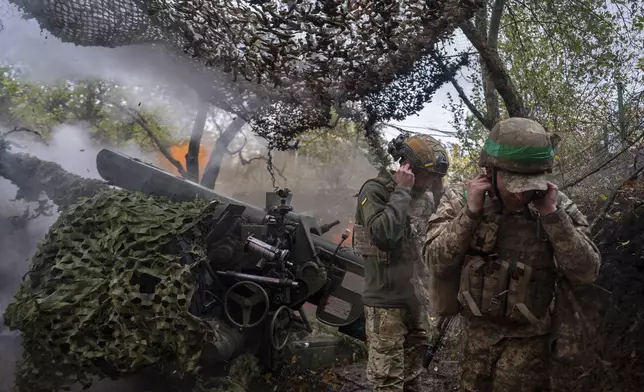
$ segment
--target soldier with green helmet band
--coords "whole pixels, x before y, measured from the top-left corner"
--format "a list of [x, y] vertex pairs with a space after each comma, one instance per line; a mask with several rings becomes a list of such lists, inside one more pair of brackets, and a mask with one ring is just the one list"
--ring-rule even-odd
[[430, 303], [436, 315], [461, 314], [464, 320], [461, 391], [550, 391], [550, 356], [567, 348], [553, 344], [558, 332], [553, 330], [551, 309], [557, 275], [574, 286], [593, 282], [597, 275], [601, 259], [597, 248], [590, 238], [588, 221], [574, 203], [546, 178], [553, 166], [554, 152], [549, 135], [538, 122], [524, 118], [510, 118], [499, 122], [492, 129], [481, 153], [479, 164], [486, 172], [467, 182], [465, 189], [449, 188], [428, 223], [422, 261], [431, 273], [428, 280]]
[[552, 172], [554, 157], [554, 151], [548, 135], [541, 125], [534, 121], [520, 118], [511, 118], [498, 124], [492, 130], [480, 155], [479, 166], [491, 169], [492, 174], [491, 178], [495, 193], [498, 193], [495, 172], [499, 174], [507, 190], [512, 193], [531, 192], [530, 196], [539, 195], [538, 191], [547, 191], [547, 173]]
[[449, 165], [446, 151], [436, 139], [423, 135], [410, 136], [403, 134], [389, 142], [389, 152], [401, 165], [396, 173], [383, 171], [376, 177], [366, 181], [358, 194], [353, 237], [353, 248], [364, 258], [365, 274], [365, 285], [363, 294], [368, 352], [367, 375], [375, 391], [420, 391], [419, 377], [423, 370], [422, 363], [423, 355], [428, 343], [426, 313], [423, 308], [423, 293], [417, 291], [422, 262], [420, 254], [427, 222], [435, 209], [434, 199], [442, 194], [443, 180]]

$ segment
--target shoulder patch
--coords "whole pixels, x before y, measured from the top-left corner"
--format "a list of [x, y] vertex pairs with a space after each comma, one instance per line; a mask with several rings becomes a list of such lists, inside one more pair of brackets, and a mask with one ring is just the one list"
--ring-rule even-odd
[[366, 194], [363, 199], [362, 201], [361, 199], [360, 205], [363, 206], [364, 206], [364, 205], [367, 201], [368, 197]]

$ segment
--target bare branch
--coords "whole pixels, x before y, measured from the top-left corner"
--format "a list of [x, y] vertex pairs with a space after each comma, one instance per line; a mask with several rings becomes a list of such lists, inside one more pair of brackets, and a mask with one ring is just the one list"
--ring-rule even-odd
[[644, 166], [632, 173], [629, 177], [624, 180], [614, 189], [606, 200], [601, 209], [599, 214], [594, 218], [590, 226], [590, 231], [594, 233], [599, 223], [604, 217], [612, 205], [615, 199], [624, 185], [628, 182], [637, 179], [640, 174], [644, 171]]
[[[248, 143], [248, 138], [246, 138], [246, 135], [242, 134], [244, 137], [244, 142], [241, 147], [238, 148], [237, 151], [231, 151], [228, 148], [228, 154], [233, 155], [237, 155], [239, 158], [239, 162], [244, 166], [251, 164], [254, 161], [264, 161], [268, 162], [268, 158], [262, 155], [257, 156], [249, 159], [244, 158], [242, 152], [246, 146], [247, 141]], [[273, 168], [282, 178], [285, 182], [287, 177], [284, 177], [283, 171], [286, 166], [282, 167], [282, 169], [278, 169], [274, 167]]]
[[199, 152], [202, 138], [208, 113], [209, 103], [205, 101], [201, 101], [199, 105], [193, 126], [188, 148], [185, 158], [188, 179], [197, 182], [199, 181]]
[[224, 130], [220, 127], [218, 123], [213, 119], [213, 123], [215, 128], [216, 128], [218, 138], [219, 136], [220, 138]]
[[[241, 148], [236, 152], [239, 158], [242, 165], [247, 165], [253, 162], [253, 161], [260, 160], [268, 162], [269, 160], [267, 157], [262, 155], [247, 159], [243, 157], [242, 153], [242, 149]], [[282, 171], [282, 169], [280, 169], [273, 167], [273, 170], [279, 174], [282, 179], [287, 180]]]
[[172, 157], [168, 150], [154, 133], [149, 126], [149, 125], [141, 113], [134, 109], [127, 108], [113, 101], [108, 101], [118, 109], [124, 113], [132, 117], [134, 121], [142, 127], [148, 136], [154, 143], [167, 160], [176, 167], [182, 177], [186, 177], [186, 172], [182, 164]]
[[494, 5], [492, 11], [490, 19], [488, 37], [488, 46], [494, 50], [498, 50], [498, 38], [500, 27], [500, 23], [504, 8], [505, 4], [505, 0], [496, 0]]
[[41, 140], [43, 139], [42, 134], [37, 131], [24, 127], [14, 127], [13, 129], [7, 132], [3, 135], [1, 136], [7, 136], [13, 133], [21, 132], [25, 132], [34, 134], [38, 136]]
[[477, 30], [483, 37], [487, 37], [487, 18], [488, 0], [483, 0], [480, 8], [476, 11], [474, 19], [474, 24]]
[[[495, 85], [489, 70], [482, 55], [479, 54], [479, 58], [481, 83], [483, 88], [484, 100], [486, 108], [486, 122], [494, 124], [499, 121], [499, 105], [498, 98], [496, 94]], [[475, 27], [479, 34], [488, 44], [491, 50], [496, 50], [496, 46], [492, 46], [489, 42], [488, 33], [488, 22], [487, 18], [488, 14], [488, 0], [485, 0], [481, 8], [479, 8], [475, 15]], [[485, 126], [489, 129], [492, 127]]]
[[624, 153], [631, 147], [637, 143], [644, 138], [644, 134], [639, 136], [639, 137], [616, 154], [607, 160], [600, 166], [590, 171], [576, 180], [561, 187], [560, 188], [562, 191], [567, 189], [580, 183], [587, 178], [592, 175], [600, 171], [601, 170]]
[[[487, 116], [483, 115], [469, 99], [463, 90], [454, 77], [450, 75], [449, 77], [450, 81], [456, 90], [459, 96], [464, 103], [475, 117], [490, 131], [495, 124], [488, 120]], [[446, 75], [448, 75], [447, 70], [445, 65], [439, 56], [433, 51], [430, 54], [430, 55], [434, 61], [435, 61]]]
[[213, 150], [206, 165], [201, 181], [201, 185], [210, 189], [214, 189], [221, 166], [222, 159], [228, 150], [228, 146], [246, 123], [244, 119], [238, 116], [232, 121], [220, 135], [216, 142]]
[[[500, 120], [499, 102], [494, 81], [489, 71], [485, 66], [484, 79], [484, 86], [488, 121], [493, 124], [495, 124]], [[498, 38], [500, 27], [500, 22], [503, 12], [505, 4], [505, 0], [496, 0], [493, 7], [490, 19], [487, 42], [489, 47], [494, 53], [498, 53]]]

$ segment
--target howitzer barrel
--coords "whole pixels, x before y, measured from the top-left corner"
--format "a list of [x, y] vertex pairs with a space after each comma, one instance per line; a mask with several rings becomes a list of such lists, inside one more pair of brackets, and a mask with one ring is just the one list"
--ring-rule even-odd
[[251, 219], [262, 220], [267, 213], [261, 209], [238, 200], [221, 195], [196, 183], [173, 175], [147, 163], [107, 149], [102, 149], [97, 155], [96, 161], [98, 173], [111, 185], [132, 191], [136, 191], [155, 196], [163, 196], [175, 201], [189, 201], [197, 199], [216, 200], [228, 204], [237, 204], [246, 207], [245, 215], [252, 215]]
[[[154, 166], [123, 154], [106, 149], [102, 149], [98, 154], [96, 160], [98, 173], [111, 185], [132, 191], [136, 191], [155, 196], [163, 196], [175, 201], [188, 201], [196, 199], [217, 200], [223, 203], [240, 205], [245, 207], [244, 216], [258, 223], [262, 223], [267, 215], [265, 210], [232, 198], [226, 197], [196, 183], [173, 175]], [[317, 225], [312, 217], [305, 215], [289, 212], [286, 216], [287, 220], [296, 223], [305, 223], [310, 228], [313, 245], [331, 252], [335, 250], [337, 244], [321, 237], [323, 231]], [[343, 259], [352, 263], [355, 267], [362, 268], [362, 260], [352, 254], [344, 254]]]
[[[362, 295], [364, 280], [364, 270], [362, 258], [349, 248], [339, 248], [337, 244], [322, 237], [324, 232], [313, 217], [288, 211], [285, 216], [287, 223], [296, 224], [295, 240], [288, 254], [289, 263], [294, 263], [306, 269], [315, 267], [315, 260], [325, 263], [329, 278], [319, 282], [311, 282], [310, 288], [315, 287], [314, 303], [317, 307], [316, 316], [319, 320], [328, 325], [343, 328], [342, 332], [364, 340], [364, 331]], [[97, 169], [102, 178], [113, 186], [154, 196], [162, 196], [177, 202], [199, 199], [217, 201], [223, 204], [245, 207], [241, 214], [253, 224], [264, 225], [275, 218], [269, 214], [269, 209], [280, 208], [282, 195], [267, 193], [267, 207], [263, 209], [219, 194], [194, 182], [175, 176], [149, 164], [123, 154], [104, 149], [97, 154]], [[260, 253], [275, 252], [258, 243], [251, 241], [252, 250]], [[285, 252], [277, 257], [286, 256]]]

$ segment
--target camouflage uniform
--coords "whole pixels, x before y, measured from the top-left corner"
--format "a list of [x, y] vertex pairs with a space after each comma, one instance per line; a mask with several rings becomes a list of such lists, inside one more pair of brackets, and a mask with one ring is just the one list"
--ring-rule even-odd
[[427, 225], [431, 216], [436, 210], [436, 203], [434, 200], [434, 196], [431, 192], [427, 192], [411, 200], [409, 213], [411, 232], [419, 250], [418, 255], [415, 260], [412, 281], [413, 287], [416, 291], [416, 297], [422, 306], [425, 313], [429, 313], [430, 309], [429, 298], [426, 285], [424, 283], [429, 275], [429, 270], [422, 261], [420, 251], [423, 247], [426, 240]]
[[422, 372], [422, 358], [428, 343], [426, 315], [417, 296], [412, 281], [417, 280], [423, 266], [420, 251], [427, 220], [435, 210], [431, 192], [419, 193], [407, 187], [397, 185], [390, 173], [382, 172], [379, 177], [366, 181], [359, 193], [353, 237], [353, 248], [363, 257], [365, 265], [365, 286], [363, 294], [368, 350], [367, 376], [376, 391], [420, 391], [419, 376]]
[[[464, 188], [448, 189], [428, 225], [427, 240], [423, 253], [423, 258], [430, 271], [439, 280], [456, 282], [459, 294], [451, 300], [459, 302], [464, 320], [461, 391], [549, 391], [549, 336], [551, 325], [550, 306], [553, 298], [556, 276], [559, 272], [574, 285], [592, 282], [596, 277], [600, 262], [599, 251], [590, 239], [587, 220], [572, 201], [563, 193], [558, 192], [556, 212], [541, 217], [531, 203], [522, 211], [510, 213], [502, 209], [498, 200], [486, 197], [483, 212], [476, 214], [467, 209], [467, 195]], [[494, 156], [504, 149], [507, 154], [503, 159], [513, 158], [509, 153], [522, 144], [497, 143], [504, 135], [520, 132], [524, 123], [504, 121], [490, 132], [490, 138], [497, 146], [496, 150], [489, 148], [487, 154]], [[541, 173], [505, 173], [501, 176], [509, 191], [543, 188], [545, 181]], [[497, 162], [494, 166], [504, 166]], [[510, 185], [518, 190], [511, 190]]]

